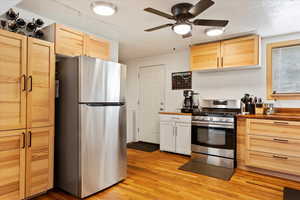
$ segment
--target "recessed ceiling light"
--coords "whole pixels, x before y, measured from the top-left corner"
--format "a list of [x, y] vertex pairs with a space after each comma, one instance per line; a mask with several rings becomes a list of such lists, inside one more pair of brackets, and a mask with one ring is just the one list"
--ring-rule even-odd
[[117, 7], [113, 4], [109, 2], [100, 1], [96, 1], [91, 4], [91, 7], [94, 12], [95, 13], [99, 15], [106, 16], [110, 16], [116, 13], [117, 9]]
[[189, 24], [183, 23], [179, 23], [181, 24], [176, 24], [171, 28], [175, 31], [174, 32], [180, 35], [185, 35], [189, 33], [192, 29], [192, 26]]
[[222, 35], [224, 32], [224, 28], [210, 28], [205, 30], [206, 35], [212, 37]]

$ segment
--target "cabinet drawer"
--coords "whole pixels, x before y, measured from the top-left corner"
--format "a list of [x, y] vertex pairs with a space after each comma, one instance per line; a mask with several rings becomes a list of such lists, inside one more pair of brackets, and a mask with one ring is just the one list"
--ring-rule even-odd
[[258, 152], [252, 151], [247, 151], [246, 160], [246, 165], [251, 167], [255, 167], [279, 172], [284, 173], [296, 175], [300, 175], [300, 157], [297, 157], [282, 155], [267, 153]]
[[271, 153], [287, 155], [293, 156], [297, 156], [300, 155], [300, 140], [272, 137], [262, 136], [252, 135], [248, 135], [248, 150], [255, 151]]
[[289, 138], [300, 139], [300, 122], [287, 121], [267, 120], [249, 119], [247, 125], [247, 130], [248, 134], [257, 135], [271, 136], [276, 137]]
[[160, 114], [160, 121], [163, 122], [172, 122], [183, 123], [187, 123], [191, 124], [192, 118], [191, 116], [175, 115], [170, 115]]

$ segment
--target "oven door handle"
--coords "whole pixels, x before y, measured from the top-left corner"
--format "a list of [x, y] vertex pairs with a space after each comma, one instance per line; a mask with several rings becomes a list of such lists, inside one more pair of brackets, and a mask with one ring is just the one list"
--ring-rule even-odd
[[205, 127], [219, 128], [234, 129], [234, 124], [222, 123], [219, 122], [219, 123], [202, 122], [200, 122], [202, 121], [192, 121], [192, 126]]

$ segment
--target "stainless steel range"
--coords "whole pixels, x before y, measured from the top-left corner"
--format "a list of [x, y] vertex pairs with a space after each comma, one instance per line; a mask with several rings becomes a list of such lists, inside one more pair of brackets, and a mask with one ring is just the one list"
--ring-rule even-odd
[[234, 168], [235, 164], [236, 136], [236, 124], [235, 115], [240, 112], [240, 100], [207, 100], [202, 100], [200, 104], [201, 106], [200, 112], [194, 112], [192, 122], [192, 159], [196, 159], [209, 164], [230, 168]]

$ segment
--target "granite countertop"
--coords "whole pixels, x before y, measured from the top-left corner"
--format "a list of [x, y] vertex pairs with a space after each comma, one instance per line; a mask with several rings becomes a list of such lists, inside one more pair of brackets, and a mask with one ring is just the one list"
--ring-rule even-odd
[[192, 114], [193, 113], [188, 113], [174, 112], [159, 112], [159, 114], [172, 115], [182, 115], [191, 116]]
[[250, 115], [252, 114], [246, 115], [237, 115], [238, 118], [245, 118], [260, 119], [277, 120], [281, 120], [296, 121], [300, 121], [300, 113], [274, 113], [276, 114], [268, 115], [258, 114]]

